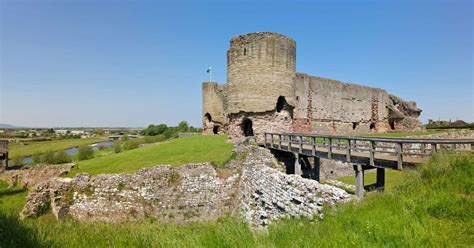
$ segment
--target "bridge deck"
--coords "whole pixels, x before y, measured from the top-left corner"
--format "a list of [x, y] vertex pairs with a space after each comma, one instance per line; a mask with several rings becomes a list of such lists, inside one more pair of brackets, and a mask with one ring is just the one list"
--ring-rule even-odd
[[411, 138], [396, 138], [374, 137], [348, 136], [320, 135], [288, 133], [281, 134], [269, 133], [265, 133], [265, 139], [264, 146], [268, 148], [296, 153], [308, 156], [324, 158], [381, 168], [388, 168], [401, 170], [404, 165], [415, 165], [420, 164], [426, 161], [427, 157], [441, 150], [451, 150], [455, 151], [468, 150], [474, 150], [474, 139], [433, 139]]

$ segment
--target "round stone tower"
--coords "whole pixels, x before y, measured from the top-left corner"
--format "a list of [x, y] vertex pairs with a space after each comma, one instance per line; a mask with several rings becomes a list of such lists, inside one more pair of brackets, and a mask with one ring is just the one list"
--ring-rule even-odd
[[296, 54], [296, 45], [294, 40], [286, 36], [280, 34], [268, 32], [256, 32], [237, 36], [232, 38], [230, 42], [230, 47], [227, 53], [227, 69], [228, 91], [227, 101], [228, 105], [228, 114], [235, 114], [241, 112], [259, 113], [275, 110], [278, 100], [282, 97], [289, 105], [294, 106], [294, 85]]

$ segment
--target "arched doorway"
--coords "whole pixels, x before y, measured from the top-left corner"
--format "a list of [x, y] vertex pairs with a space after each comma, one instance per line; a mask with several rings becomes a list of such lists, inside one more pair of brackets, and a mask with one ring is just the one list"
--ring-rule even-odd
[[252, 121], [248, 118], [244, 118], [242, 122], [241, 126], [244, 136], [248, 137], [249, 136], [254, 136], [253, 128], [252, 123]]
[[220, 129], [221, 128], [217, 125], [213, 127], [213, 132], [214, 134], [218, 134]]
[[284, 109], [287, 104], [286, 100], [284, 96], [279, 96], [278, 100], [277, 98], [276, 110], [277, 112], [281, 112], [283, 109], [284, 111]]
[[210, 114], [208, 112], [207, 114], [206, 112], [205, 117], [209, 123], [210, 122], [212, 121], [212, 118]]
[[391, 129], [391, 130], [395, 130], [395, 121], [393, 120], [389, 120], [389, 125]]

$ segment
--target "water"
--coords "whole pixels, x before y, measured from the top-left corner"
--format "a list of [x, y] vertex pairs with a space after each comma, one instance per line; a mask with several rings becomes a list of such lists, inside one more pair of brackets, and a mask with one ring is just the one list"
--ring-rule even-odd
[[[108, 148], [112, 147], [113, 143], [112, 141], [104, 141], [102, 142], [95, 143], [91, 145], [90, 145], [93, 149], [95, 151], [99, 149], [99, 147], [103, 147]], [[68, 155], [72, 156], [77, 154], [79, 149], [77, 148], [79, 147], [74, 147], [65, 150]], [[32, 163], [32, 156], [28, 156], [23, 158], [23, 163]], [[9, 165], [13, 165], [12, 161], [10, 159], [9, 161]]]

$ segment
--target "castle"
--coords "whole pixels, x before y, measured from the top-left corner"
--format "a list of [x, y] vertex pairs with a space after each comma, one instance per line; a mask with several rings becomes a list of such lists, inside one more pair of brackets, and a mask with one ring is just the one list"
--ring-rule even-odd
[[414, 102], [408, 102], [381, 89], [352, 84], [296, 72], [296, 44], [294, 40], [284, 35], [268, 32], [256, 32], [232, 37], [227, 55], [227, 84], [221, 85], [215, 82], [203, 82], [203, 133], [208, 134], [226, 133], [232, 141], [248, 136], [255, 136], [260, 143], [263, 139], [263, 132], [287, 132], [341, 134], [395, 131], [413, 131], [422, 129], [419, 118], [421, 111]]

